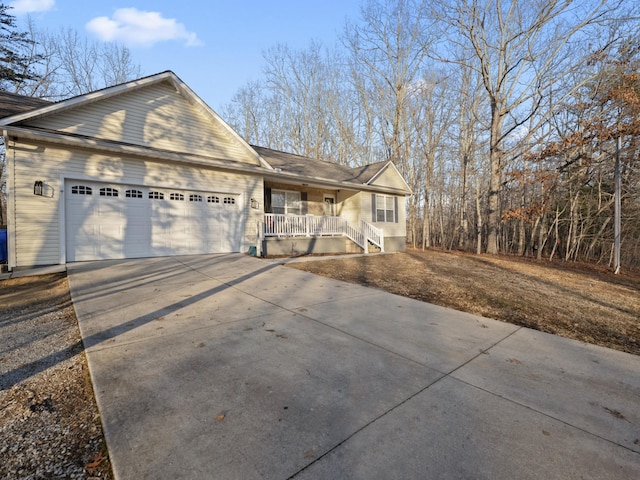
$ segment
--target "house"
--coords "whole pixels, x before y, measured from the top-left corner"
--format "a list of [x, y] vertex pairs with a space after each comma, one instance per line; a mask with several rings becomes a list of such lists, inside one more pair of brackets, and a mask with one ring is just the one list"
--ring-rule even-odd
[[403, 251], [406, 239], [405, 196], [412, 193], [391, 161], [352, 168], [249, 145], [172, 72], [168, 71], [55, 103], [37, 102], [7, 107], [0, 122], [6, 150], [8, 209], [8, 261], [10, 269], [77, 261], [232, 252], [256, 252], [263, 255], [366, 251], [371, 247], [386, 251]]

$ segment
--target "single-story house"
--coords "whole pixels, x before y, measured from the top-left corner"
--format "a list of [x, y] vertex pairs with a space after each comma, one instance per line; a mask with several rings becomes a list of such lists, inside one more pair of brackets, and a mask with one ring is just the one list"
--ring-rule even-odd
[[3, 103], [5, 116], [0, 121], [6, 149], [8, 230], [8, 263], [10, 269], [91, 260], [233, 252], [248, 252], [260, 255], [286, 255], [367, 251], [371, 248], [387, 251], [403, 251], [406, 239], [405, 198], [411, 191], [391, 161], [353, 168], [249, 145], [172, 72], [168, 71], [54, 103], [38, 101], [21, 103], [13, 96]]

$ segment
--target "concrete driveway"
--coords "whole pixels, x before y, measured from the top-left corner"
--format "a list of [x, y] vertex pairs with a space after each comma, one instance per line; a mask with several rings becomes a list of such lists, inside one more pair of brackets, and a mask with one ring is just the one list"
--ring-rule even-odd
[[212, 255], [69, 264], [67, 270], [114, 471], [117, 479], [499, 479], [640, 478], [640, 358], [389, 294], [381, 291], [328, 279], [244, 255]]

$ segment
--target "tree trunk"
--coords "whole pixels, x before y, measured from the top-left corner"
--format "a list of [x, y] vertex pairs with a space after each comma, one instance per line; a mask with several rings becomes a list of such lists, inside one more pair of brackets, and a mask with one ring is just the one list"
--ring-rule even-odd
[[488, 196], [488, 217], [487, 222], [488, 232], [486, 252], [490, 254], [497, 254], [499, 250], [498, 242], [500, 222], [499, 197], [502, 180], [502, 164], [501, 133], [502, 121], [498, 107], [495, 99], [492, 99], [491, 112], [490, 151], [490, 182]]
[[423, 211], [423, 230], [422, 247], [423, 249], [427, 248], [431, 246], [430, 241], [430, 227], [429, 218], [430, 214], [429, 207], [429, 202], [428, 189], [425, 188], [425, 195]]
[[483, 223], [481, 205], [481, 200], [480, 195], [479, 188], [476, 187], [475, 192], [476, 190], [475, 202], [476, 200], [476, 218], [477, 216], [476, 225], [476, 253], [481, 255], [482, 251], [482, 233]]
[[536, 256], [537, 260], [542, 260], [542, 253], [546, 244], [547, 236], [546, 223], [547, 225], [547, 213], [543, 213], [538, 234], [537, 247], [537, 251]]
[[469, 235], [468, 226], [467, 210], [468, 206], [467, 191], [467, 173], [468, 159], [467, 155], [464, 155], [463, 162], [462, 181], [461, 198], [460, 223], [458, 245], [463, 250], [467, 251], [468, 235]]

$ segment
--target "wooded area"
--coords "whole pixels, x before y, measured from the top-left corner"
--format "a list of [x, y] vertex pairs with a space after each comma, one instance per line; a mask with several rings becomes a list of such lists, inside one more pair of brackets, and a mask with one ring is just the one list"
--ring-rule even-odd
[[615, 171], [618, 158], [621, 186], [621, 261], [624, 268], [640, 268], [640, 165], [638, 161], [640, 126], [640, 25], [637, 5], [619, 0], [552, 1], [497, 0], [370, 0], [362, 5], [361, 18], [347, 22], [334, 48], [314, 42], [300, 51], [281, 44], [266, 50], [264, 77], [241, 87], [221, 115], [250, 143], [352, 166], [392, 159], [415, 193], [407, 200], [409, 242], [414, 246], [524, 255], [615, 265]]

